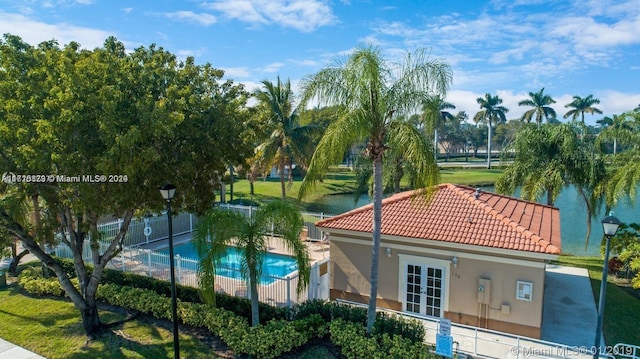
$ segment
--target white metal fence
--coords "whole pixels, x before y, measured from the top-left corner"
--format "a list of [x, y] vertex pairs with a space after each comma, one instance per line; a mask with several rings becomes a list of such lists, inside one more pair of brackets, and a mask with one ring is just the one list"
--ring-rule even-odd
[[[142, 245], [168, 238], [168, 228], [166, 215], [131, 220], [123, 248], [117, 257], [110, 261], [107, 267], [169, 281], [170, 274], [169, 255], [159, 251], [141, 248]], [[328, 266], [328, 257], [312, 264], [310, 284], [299, 296], [296, 292], [299, 276], [297, 271], [283, 277], [263, 275], [258, 289], [260, 301], [277, 306], [289, 306], [310, 299], [329, 299]], [[249, 297], [249, 287], [237, 268], [217, 268], [218, 272], [228, 274], [216, 276], [216, 291], [231, 295]], [[186, 258], [175, 254], [174, 263], [177, 283], [198, 288], [198, 258]], [[122, 224], [121, 219], [111, 222], [102, 224], [98, 227], [101, 237], [99, 241], [99, 252], [103, 253], [118, 232]], [[197, 220], [195, 216], [187, 213], [183, 213], [173, 217], [172, 222], [175, 236], [192, 232]], [[303, 213], [308, 231], [308, 239], [321, 240], [322, 232], [317, 229], [314, 224], [317, 220], [330, 217], [323, 214], [313, 213]], [[223, 208], [241, 212], [248, 216], [257, 209], [254, 207], [224, 204]], [[66, 244], [62, 243], [54, 249], [57, 256], [71, 259], [74, 255]], [[83, 258], [87, 263], [92, 261], [92, 255], [89, 243], [86, 244], [83, 250]]]
[[[458, 354], [459, 358], [469, 357], [476, 358], [532, 359], [587, 359], [593, 357], [592, 348], [588, 347], [571, 346], [487, 329], [460, 324], [452, 322], [450, 331], [454, 341], [454, 352]], [[425, 343], [436, 344], [436, 335], [439, 329], [440, 318], [420, 315], [406, 312], [400, 312], [379, 307], [377, 311], [382, 311], [405, 317], [409, 317], [419, 320], [425, 329]], [[365, 304], [338, 299], [335, 301], [365, 308]], [[625, 346], [617, 348], [618, 352], [630, 353], [632, 345], [619, 344]], [[599, 358], [616, 359], [610, 355], [603, 353]], [[631, 354], [628, 358], [634, 358]]]

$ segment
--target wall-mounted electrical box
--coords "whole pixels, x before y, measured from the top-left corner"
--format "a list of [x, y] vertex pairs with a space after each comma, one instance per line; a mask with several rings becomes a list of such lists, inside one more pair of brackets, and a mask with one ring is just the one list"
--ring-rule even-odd
[[479, 278], [478, 287], [478, 303], [483, 304], [489, 304], [490, 302], [491, 286], [491, 279], [483, 278]]

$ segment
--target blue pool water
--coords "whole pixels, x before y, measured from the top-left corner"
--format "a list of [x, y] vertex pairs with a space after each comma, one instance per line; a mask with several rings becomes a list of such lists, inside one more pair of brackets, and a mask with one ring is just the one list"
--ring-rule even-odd
[[[294, 257], [267, 252], [264, 259], [262, 271], [261, 285], [267, 285], [273, 283], [278, 278], [283, 278], [297, 270], [297, 266]], [[220, 263], [216, 269], [216, 274], [227, 277], [237, 279], [241, 279], [240, 268], [241, 259], [242, 259], [240, 250], [236, 247], [228, 247], [224, 256], [220, 259]], [[184, 258], [198, 260], [199, 258], [193, 241], [174, 246], [174, 254]], [[168, 255], [169, 249], [167, 248], [159, 252]]]

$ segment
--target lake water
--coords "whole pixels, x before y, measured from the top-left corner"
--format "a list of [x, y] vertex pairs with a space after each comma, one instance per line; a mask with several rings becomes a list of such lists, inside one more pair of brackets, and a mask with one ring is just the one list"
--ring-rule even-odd
[[[562, 250], [564, 254], [600, 256], [600, 244], [604, 234], [600, 220], [606, 216], [603, 207], [597, 218], [592, 218], [591, 232], [587, 248], [585, 250], [585, 238], [587, 231], [587, 216], [586, 207], [574, 187], [566, 187], [556, 201], [555, 205], [560, 211], [562, 242]], [[324, 196], [317, 200], [312, 210], [332, 214], [338, 214], [371, 203], [368, 195], [363, 195], [354, 202], [354, 195], [350, 194]], [[633, 204], [627, 201], [621, 201], [613, 210], [615, 216], [625, 223], [640, 222], [640, 197]], [[493, 187], [481, 187], [481, 190], [493, 192]]]

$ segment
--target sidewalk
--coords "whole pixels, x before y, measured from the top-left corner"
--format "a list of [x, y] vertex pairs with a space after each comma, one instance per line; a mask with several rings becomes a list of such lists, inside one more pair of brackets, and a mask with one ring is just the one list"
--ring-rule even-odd
[[29, 351], [23, 348], [13, 344], [5, 340], [0, 338], [0, 359], [33, 359], [40, 358], [44, 359], [44, 357]]

